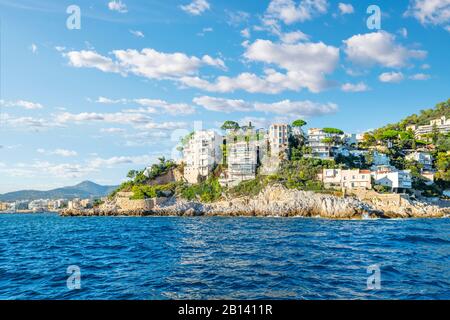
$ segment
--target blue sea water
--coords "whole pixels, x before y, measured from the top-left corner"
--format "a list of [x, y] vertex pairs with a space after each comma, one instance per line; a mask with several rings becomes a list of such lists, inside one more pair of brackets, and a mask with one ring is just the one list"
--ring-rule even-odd
[[[0, 215], [0, 299], [450, 299], [450, 219], [337, 221], [299, 218], [175, 218], [163, 217], [141, 218], [112, 217], [64, 218], [53, 214], [23, 215]], [[69, 290], [66, 284], [67, 267], [77, 265], [81, 271], [81, 290]], [[376, 264], [380, 267], [381, 289], [367, 289], [368, 267]]]

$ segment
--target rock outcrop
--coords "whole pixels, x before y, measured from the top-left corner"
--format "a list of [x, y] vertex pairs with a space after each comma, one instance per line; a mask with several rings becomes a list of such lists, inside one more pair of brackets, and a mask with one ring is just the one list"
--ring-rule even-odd
[[61, 214], [65, 216], [103, 216], [112, 215], [145, 216], [149, 215], [158, 216], [255, 216], [300, 217], [319, 217], [331, 219], [394, 218], [423, 217], [442, 217], [450, 213], [450, 209], [411, 200], [403, 199], [400, 204], [394, 205], [390, 202], [375, 198], [371, 200], [361, 200], [355, 197], [338, 197], [330, 195], [287, 189], [280, 185], [273, 185], [268, 187], [255, 197], [243, 197], [206, 204], [196, 201], [189, 201], [173, 197], [145, 200], [145, 206], [140, 207], [135, 200], [124, 201], [123, 196], [120, 201], [114, 200], [107, 202], [98, 208], [87, 210], [65, 210]]

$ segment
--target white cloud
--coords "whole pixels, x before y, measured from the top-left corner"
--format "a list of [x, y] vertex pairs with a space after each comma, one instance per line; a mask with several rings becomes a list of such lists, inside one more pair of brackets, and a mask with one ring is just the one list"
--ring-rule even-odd
[[186, 128], [187, 124], [184, 122], [154, 122], [149, 115], [149, 111], [144, 109], [128, 109], [120, 112], [112, 113], [81, 113], [75, 114], [66, 112], [56, 115], [52, 122], [60, 126], [68, 124], [106, 123], [125, 125], [129, 125], [138, 130], [169, 130]]
[[95, 102], [103, 104], [122, 104], [127, 102], [127, 99], [112, 99], [105, 97], [100, 96]]
[[319, 92], [327, 86], [325, 75], [333, 72], [339, 60], [339, 49], [335, 47], [326, 45], [322, 42], [316, 43], [280, 44], [276, 44], [268, 40], [257, 40], [247, 48], [244, 56], [251, 61], [256, 61], [268, 64], [273, 64], [287, 71], [286, 76], [274, 71], [265, 72], [267, 75], [266, 80], [273, 83], [289, 88], [289, 87], [298, 89], [302, 87], [307, 88], [313, 92]]
[[205, 36], [206, 33], [209, 33], [214, 31], [215, 30], [211, 27], [206, 27], [204, 28], [203, 28], [201, 32], [197, 33], [198, 36]]
[[327, 11], [328, 4], [326, 0], [301, 0], [298, 5], [292, 0], [272, 0], [270, 3], [265, 15], [265, 19], [275, 19], [283, 21], [286, 24], [291, 24], [297, 22], [303, 22], [311, 19], [317, 15], [326, 13]]
[[95, 157], [83, 163], [53, 163], [46, 161], [40, 161], [38, 160], [31, 163], [19, 163], [8, 168], [0, 168], [0, 172], [4, 173], [10, 176], [19, 177], [46, 177], [50, 176], [61, 179], [68, 179], [79, 178], [91, 175], [94, 172], [99, 172], [105, 169], [134, 165], [145, 166], [155, 162], [155, 156], [147, 155], [138, 155], [136, 156], [116, 156], [108, 158]]
[[128, 11], [126, 4], [124, 3], [120, 0], [113, 0], [108, 3], [108, 6], [109, 10], [114, 11], [116, 11], [120, 13], [127, 13]]
[[226, 9], [225, 8], [225, 12], [227, 16], [226, 22], [231, 26], [236, 27], [247, 22], [250, 18], [250, 14], [246, 12], [242, 11], [230, 11]]
[[305, 41], [309, 40], [309, 36], [304, 33], [300, 31], [294, 31], [292, 32], [284, 33], [280, 35], [280, 38], [283, 43], [291, 44], [294, 43], [301, 41]]
[[48, 151], [44, 149], [40, 148], [41, 149], [37, 149], [37, 152], [43, 154], [51, 155], [55, 155], [63, 157], [74, 157], [78, 155], [78, 154], [76, 151], [64, 149], [57, 149], [52, 151]]
[[150, 108], [150, 110], [154, 109], [156, 113], [163, 111], [170, 114], [174, 115], [178, 115], [183, 114], [183, 115], [195, 113], [195, 108], [187, 104], [183, 103], [172, 104], [162, 100], [154, 99], [136, 99], [133, 101], [140, 105], [145, 107]]
[[181, 5], [180, 8], [184, 11], [192, 15], [200, 15], [205, 11], [210, 9], [210, 5], [208, 1], [206, 0], [194, 0], [189, 4], [185, 5]]
[[345, 45], [345, 52], [349, 60], [360, 65], [369, 66], [377, 64], [386, 67], [399, 68], [405, 66], [410, 59], [422, 59], [426, 57], [427, 52], [422, 50], [414, 50], [408, 49], [399, 44], [395, 43], [395, 36], [382, 30], [381, 32], [377, 32], [355, 35], [348, 39], [343, 41]]
[[146, 145], [156, 145], [161, 146], [163, 138], [167, 141], [170, 136], [169, 131], [142, 131], [135, 133], [123, 135], [128, 140], [125, 142], [125, 146], [130, 147], [137, 147], [141, 148]]
[[61, 125], [50, 120], [42, 118], [32, 117], [13, 117], [6, 113], [2, 115], [2, 121], [7, 125], [13, 128], [23, 128], [27, 129], [38, 130], [55, 127], [61, 127]]
[[354, 9], [352, 5], [351, 4], [339, 3], [338, 5], [340, 12], [341, 15], [349, 14], [353, 14], [354, 13]]
[[267, 40], [256, 40], [255, 42], [246, 46], [245, 58], [250, 61], [261, 62], [267, 65], [271, 64], [287, 71], [283, 73], [270, 68], [266, 68], [262, 77], [255, 74], [246, 72], [240, 74], [235, 77], [220, 76], [213, 82], [197, 77], [183, 77], [179, 79], [184, 85], [212, 92], [232, 92], [236, 90], [244, 90], [253, 93], [266, 93], [275, 94], [287, 90], [297, 91], [303, 88], [307, 88], [312, 92], [319, 92], [330, 86], [330, 82], [325, 79], [325, 75], [333, 72], [339, 60], [339, 49], [332, 46], [328, 46], [323, 43], [278, 44]]
[[2, 105], [5, 107], [18, 107], [23, 108], [29, 110], [42, 109], [43, 107], [43, 105], [39, 103], [23, 100], [12, 101], [8, 101], [0, 100], [0, 105]]
[[118, 63], [114, 62], [111, 58], [103, 56], [94, 51], [83, 50], [81, 51], [71, 51], [63, 54], [63, 56], [67, 57], [71, 66], [78, 68], [95, 68], [100, 70], [104, 72], [121, 73], [121, 69]]
[[122, 112], [147, 113], [151, 113], [155, 114], [162, 113], [166, 113], [174, 115], [184, 115], [191, 114], [195, 113], [195, 108], [188, 104], [182, 103], [170, 103], [166, 101], [158, 99], [138, 98], [140, 99], [112, 99], [104, 97], [99, 97], [96, 101], [97, 103], [106, 104], [120, 104], [135, 103], [139, 105], [148, 108], [146, 109], [127, 109]]
[[78, 153], [76, 151], [64, 149], [57, 149], [53, 151], [52, 154], [58, 155], [64, 157], [73, 157], [78, 155]]
[[241, 30], [241, 36], [245, 38], [250, 38], [250, 32], [249, 28], [244, 28], [246, 29]]
[[341, 89], [346, 92], [362, 92], [367, 91], [370, 89], [365, 83], [361, 82], [360, 82], [356, 84], [348, 83], [346, 83], [341, 86]]
[[254, 108], [258, 111], [262, 111], [268, 113], [274, 113], [287, 116], [308, 117], [318, 116], [323, 115], [334, 113], [338, 111], [338, 106], [333, 103], [329, 103], [323, 104], [312, 102], [308, 100], [302, 101], [296, 101], [284, 100], [279, 102], [273, 103], [256, 103]]
[[96, 158], [89, 161], [89, 167], [94, 168], [105, 168], [103, 167], [112, 168], [118, 166], [129, 164], [142, 165], [149, 165], [153, 160], [154, 162], [154, 157], [149, 155], [143, 155], [139, 156], [116, 156], [109, 158]]
[[125, 129], [119, 128], [103, 128], [99, 131], [103, 133], [114, 134], [118, 134], [125, 133], [126, 131]]
[[450, 0], [411, 0], [406, 15], [415, 17], [421, 24], [441, 25], [449, 29], [450, 19]]
[[432, 67], [428, 64], [423, 64], [423, 66], [422, 64], [420, 68], [424, 70], [430, 69]]
[[169, 130], [182, 129], [186, 129], [189, 125], [185, 122], [177, 122], [169, 121], [167, 122], [161, 122], [157, 123], [153, 122], [151, 123], [147, 123], [139, 128], [139, 129], [146, 130]]
[[384, 72], [386, 73], [382, 73], [379, 77], [379, 80], [382, 82], [395, 83], [401, 82], [404, 78], [404, 77], [403, 73], [399, 72]]
[[69, 59], [69, 65], [80, 68], [95, 68], [105, 72], [120, 73], [123, 75], [130, 73], [148, 78], [163, 79], [180, 77], [197, 73], [200, 68], [206, 66], [210, 66], [226, 70], [226, 66], [223, 60], [206, 55], [200, 58], [193, 56], [188, 56], [183, 53], [162, 53], [150, 48], [146, 48], [141, 51], [131, 49], [125, 50], [117, 50], [113, 51], [116, 61], [111, 58], [103, 56], [94, 51], [73, 51], [62, 54]]
[[31, 44], [30, 49], [33, 54], [36, 54], [38, 52], [38, 48], [36, 44], [32, 43], [34, 44]]
[[211, 111], [230, 113], [231, 112], [261, 112], [278, 114], [288, 116], [296, 116], [307, 117], [324, 115], [336, 112], [338, 109], [337, 105], [333, 103], [328, 103], [324, 104], [312, 102], [308, 100], [304, 101], [297, 101], [285, 100], [273, 103], [249, 102], [242, 100], [237, 100], [211, 97], [206, 96], [194, 98], [193, 102]]
[[252, 61], [257, 61], [276, 65], [286, 70], [296, 72], [307, 72], [316, 73], [321, 72], [326, 74], [332, 72], [335, 68], [339, 58], [339, 49], [335, 47], [326, 45], [322, 42], [316, 43], [284, 44], [277, 44], [267, 40], [257, 40], [249, 46], [244, 55], [248, 59]]
[[79, 124], [89, 122], [96, 122], [113, 123], [122, 124], [143, 125], [152, 121], [152, 120], [148, 115], [141, 113], [129, 113], [125, 112], [111, 113], [81, 113], [75, 114], [66, 112], [56, 115], [55, 119], [56, 123], [62, 124], [73, 123]]
[[415, 74], [409, 77], [409, 79], [414, 80], [421, 80], [421, 81], [430, 79], [431, 77], [430, 75], [422, 73], [418, 73], [416, 74]]
[[143, 32], [138, 30], [129, 30], [131, 34], [135, 36], [136, 37], [140, 38], [144, 38], [145, 36]]
[[254, 107], [252, 104], [242, 100], [225, 99], [207, 96], [200, 96], [202, 97], [197, 97], [193, 99], [194, 103], [208, 110], [212, 111], [227, 112], [225, 113], [240, 111], [253, 111]]

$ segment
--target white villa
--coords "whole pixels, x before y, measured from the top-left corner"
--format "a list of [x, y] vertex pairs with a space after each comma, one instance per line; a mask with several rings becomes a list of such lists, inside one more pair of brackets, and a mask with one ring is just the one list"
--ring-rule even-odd
[[371, 172], [374, 179], [375, 184], [385, 186], [391, 188], [391, 192], [400, 192], [412, 188], [412, 178], [410, 170], [398, 170], [394, 167], [388, 166], [379, 166], [376, 171]]
[[195, 132], [184, 149], [183, 154], [183, 159], [185, 164], [184, 171], [184, 178], [190, 183], [198, 183], [200, 179], [205, 178], [209, 175], [217, 164], [221, 163], [222, 157], [222, 136], [211, 130], [204, 130]]
[[325, 143], [322, 141], [326, 138], [331, 138], [336, 136], [342, 138], [345, 136], [341, 134], [329, 133], [324, 132], [324, 130], [320, 128], [312, 128], [308, 130], [308, 144], [312, 151], [311, 152], [312, 157], [324, 159], [328, 159], [332, 158], [332, 150], [340, 146], [338, 146]]
[[323, 173], [319, 174], [319, 179], [323, 182], [326, 187], [331, 187], [333, 186], [348, 190], [357, 189], [364, 189], [362, 190], [372, 189], [371, 177], [371, 173], [369, 170], [351, 169], [353, 170], [331, 169], [323, 169]]
[[426, 152], [413, 152], [404, 157], [408, 160], [416, 161], [419, 163], [423, 165], [425, 170], [431, 170], [433, 166], [433, 158], [430, 153]]

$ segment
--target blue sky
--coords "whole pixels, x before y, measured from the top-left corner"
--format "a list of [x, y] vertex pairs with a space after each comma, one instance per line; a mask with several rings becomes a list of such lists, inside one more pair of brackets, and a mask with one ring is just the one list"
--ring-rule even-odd
[[[47, 189], [72, 184], [88, 179], [103, 184], [120, 184], [129, 169], [146, 167], [160, 155], [171, 157], [179, 137], [193, 130], [195, 122], [204, 128], [216, 128], [225, 120], [251, 121], [261, 127], [269, 123], [305, 118], [311, 127], [331, 126], [357, 133], [393, 122], [449, 98], [450, 78], [449, 56], [450, 46], [450, 0], [349, 1], [305, 0], [240, 1], [198, 0], [158, 1], [154, 0], [90, 1], [0, 0], [1, 36], [0, 159], [0, 193], [27, 188]], [[365, 12], [372, 3], [381, 8], [381, 30], [369, 30], [366, 21], [370, 15]], [[73, 4], [80, 8], [81, 30], [69, 30], [66, 25], [68, 6]]]

